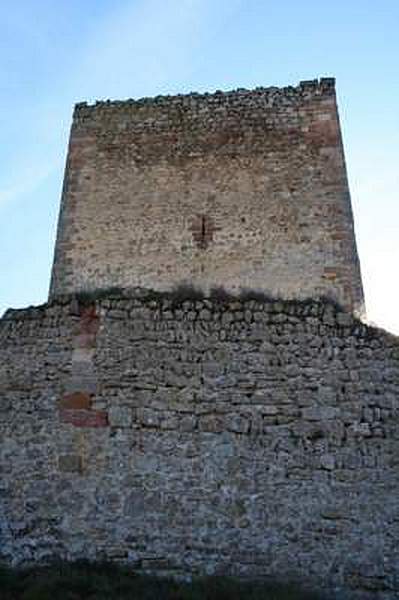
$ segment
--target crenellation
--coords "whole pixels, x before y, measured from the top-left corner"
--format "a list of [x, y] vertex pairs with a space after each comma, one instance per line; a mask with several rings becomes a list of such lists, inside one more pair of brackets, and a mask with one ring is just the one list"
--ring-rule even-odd
[[98, 100], [91, 104], [87, 102], [80, 102], [75, 104], [74, 117], [87, 116], [93, 112], [102, 110], [106, 111], [123, 108], [127, 110], [154, 105], [166, 105], [167, 107], [204, 105], [225, 104], [240, 106], [243, 98], [248, 98], [254, 101], [258, 98], [272, 99], [281, 101], [299, 99], [304, 95], [309, 95], [312, 91], [315, 98], [335, 94], [335, 78], [322, 78], [319, 80], [301, 81], [298, 86], [288, 86], [280, 88], [273, 86], [267, 87], [259, 86], [252, 90], [244, 88], [228, 91], [217, 90], [213, 93], [207, 92], [202, 93], [190, 92], [188, 94], [160, 95], [153, 97], [145, 97], [137, 99], [115, 100]]

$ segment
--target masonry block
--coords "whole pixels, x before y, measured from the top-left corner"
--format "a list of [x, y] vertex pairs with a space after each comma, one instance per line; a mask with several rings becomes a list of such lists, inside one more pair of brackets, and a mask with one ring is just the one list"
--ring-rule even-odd
[[65, 408], [60, 409], [60, 418], [62, 422], [74, 425], [75, 427], [90, 428], [104, 427], [108, 426], [108, 417], [107, 412], [103, 411]]
[[73, 454], [69, 454], [67, 455], [63, 455], [59, 457], [58, 464], [60, 472], [73, 473], [82, 473], [82, 459], [79, 455]]
[[83, 392], [73, 392], [75, 393], [65, 395], [61, 398], [60, 403], [61, 408], [66, 409], [89, 409], [91, 405], [91, 398], [90, 394]]

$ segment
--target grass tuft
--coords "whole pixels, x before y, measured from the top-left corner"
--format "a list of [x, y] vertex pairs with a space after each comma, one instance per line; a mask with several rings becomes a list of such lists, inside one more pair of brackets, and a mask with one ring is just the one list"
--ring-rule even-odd
[[111, 297], [124, 297], [124, 292], [123, 288], [118, 287], [114, 287], [102, 288], [91, 290], [77, 292], [75, 296], [80, 306], [84, 307], [89, 306], [100, 300]]
[[224, 287], [220, 286], [216, 287], [214, 287], [210, 289], [209, 298], [213, 301], [218, 302], [221, 304], [226, 304], [232, 301], [234, 298], [231, 293], [228, 292]]
[[195, 301], [204, 299], [204, 295], [203, 291], [191, 285], [182, 283], [178, 285], [165, 295], [172, 302], [172, 306], [176, 307], [180, 305], [186, 301]]
[[241, 288], [239, 295], [239, 299], [242, 301], [247, 301], [252, 300], [265, 303], [266, 302], [278, 301], [279, 299], [274, 298], [267, 294], [266, 292], [249, 288]]
[[1, 600], [322, 600], [322, 596], [301, 590], [297, 586], [272, 583], [242, 581], [237, 579], [222, 577], [211, 577], [194, 580], [190, 583], [152, 576], [138, 575], [131, 568], [111, 563], [91, 563], [84, 560], [72, 563], [56, 563], [47, 566], [18, 569], [14, 568], [0, 567], [0, 580]]

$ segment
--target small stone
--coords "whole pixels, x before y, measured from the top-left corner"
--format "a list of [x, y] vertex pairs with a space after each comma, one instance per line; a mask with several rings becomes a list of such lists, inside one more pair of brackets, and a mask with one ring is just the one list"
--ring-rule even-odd
[[262, 414], [270, 416], [277, 415], [279, 411], [277, 407], [272, 405], [266, 405], [262, 406]]
[[338, 325], [343, 326], [351, 326], [353, 322], [353, 318], [351, 314], [347, 313], [338, 313], [336, 318], [337, 320]]
[[250, 421], [247, 417], [240, 415], [230, 415], [227, 419], [227, 429], [235, 433], [244, 433], [242, 434], [248, 433], [250, 426]]
[[212, 414], [214, 415], [205, 415], [200, 418], [199, 423], [199, 429], [202, 431], [217, 433], [221, 432], [223, 429], [223, 420], [221, 416]]
[[67, 455], [61, 455], [58, 460], [59, 470], [63, 472], [75, 472], [82, 473], [82, 461], [81, 456], [74, 454], [69, 454]]
[[339, 409], [335, 407], [323, 406], [315, 406], [311, 407], [302, 409], [303, 418], [310, 421], [320, 421], [333, 419], [337, 417], [339, 413]]
[[179, 428], [181, 431], [188, 432], [195, 430], [195, 429], [197, 425], [197, 417], [193, 415], [185, 415], [180, 418]]
[[111, 427], [130, 427], [132, 422], [132, 413], [130, 408], [124, 407], [114, 406], [109, 409], [108, 415], [109, 423]]
[[199, 314], [199, 318], [207, 321], [211, 319], [212, 315], [210, 311], [206, 309], [202, 309]]
[[334, 469], [335, 465], [335, 459], [333, 455], [331, 454], [323, 454], [320, 458], [320, 463], [322, 468], [330, 471]]

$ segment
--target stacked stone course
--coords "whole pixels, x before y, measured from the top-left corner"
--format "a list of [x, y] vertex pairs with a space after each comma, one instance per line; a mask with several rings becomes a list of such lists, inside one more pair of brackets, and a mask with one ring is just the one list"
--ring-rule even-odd
[[22, 311], [9, 311], [0, 322], [0, 559], [18, 563], [47, 560], [51, 557], [125, 560], [140, 570], [169, 574], [227, 573], [244, 576], [293, 577], [329, 591], [341, 591], [345, 599], [393, 599], [398, 596], [398, 498], [399, 338], [367, 326], [331, 303], [242, 300], [173, 300], [156, 296], [108, 297], [83, 307], [73, 299]]

